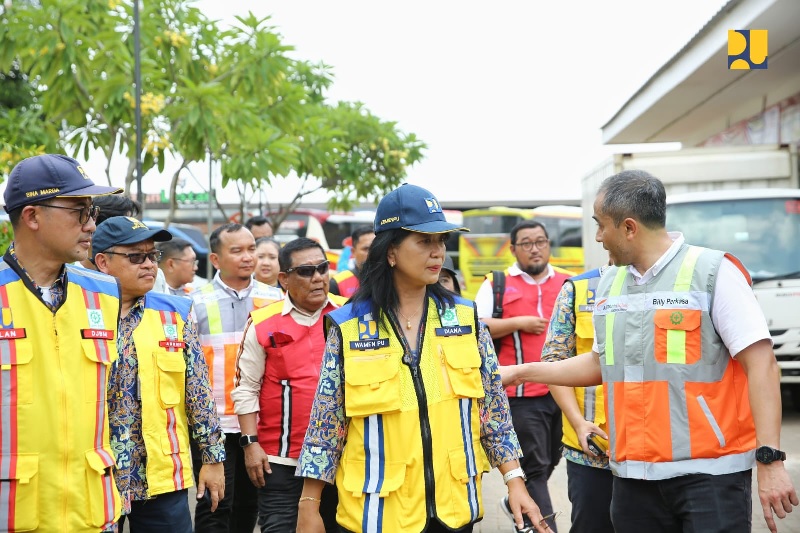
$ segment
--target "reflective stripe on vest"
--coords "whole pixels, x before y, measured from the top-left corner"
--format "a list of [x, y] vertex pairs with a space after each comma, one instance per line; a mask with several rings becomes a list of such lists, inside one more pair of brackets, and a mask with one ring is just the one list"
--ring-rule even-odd
[[[481, 359], [477, 346], [475, 311], [472, 303], [459, 298], [455, 307], [441, 317], [433, 299], [429, 299], [419, 365], [414, 371], [402, 362], [404, 347], [392, 328], [379, 327], [361, 304], [357, 309], [350, 303], [327, 316], [341, 330], [346, 415], [349, 419], [348, 436], [335, 477], [340, 499], [336, 518], [347, 530], [368, 532], [421, 531], [434, 509], [439, 520], [450, 528], [456, 529], [482, 517], [481, 474], [489, 469], [488, 460], [480, 443], [480, 416], [477, 399], [485, 396], [480, 374]], [[433, 457], [429, 457], [423, 446], [423, 435], [429, 435]], [[426, 469], [435, 478], [434, 493], [429, 492], [430, 485], [426, 481]], [[415, 384], [424, 383], [424, 393], [415, 389]]]
[[117, 333], [119, 302], [117, 285], [114, 279], [103, 274], [67, 266], [66, 298], [54, 313], [40, 301], [5, 262], [0, 261], [0, 531], [19, 531], [24, 530], [94, 532], [110, 528], [119, 516], [121, 506], [112, 471], [114, 462], [109, 439], [106, 397], [109, 365], [118, 358], [114, 343]]
[[142, 432], [147, 453], [146, 473], [149, 497], [187, 488], [193, 485], [193, 477], [189, 443], [189, 429], [186, 408], [186, 363], [183, 346], [183, 333], [191, 302], [184, 297], [151, 293], [146, 294], [144, 312], [141, 321], [132, 334], [139, 364], [138, 371], [141, 390]]
[[714, 328], [710, 313], [717, 272], [724, 255], [720, 252], [684, 245], [652, 280], [637, 286], [626, 268], [613, 269], [601, 280], [595, 312], [601, 367], [607, 400], [611, 443], [611, 466], [617, 476], [641, 479], [663, 479], [691, 473], [721, 474], [744, 470], [752, 467], [755, 435], [748, 399], [746, 376], [739, 362], [731, 358]]

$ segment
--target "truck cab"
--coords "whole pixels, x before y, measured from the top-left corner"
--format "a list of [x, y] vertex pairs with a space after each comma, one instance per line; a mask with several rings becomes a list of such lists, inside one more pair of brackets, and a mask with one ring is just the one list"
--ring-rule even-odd
[[729, 252], [741, 260], [751, 275], [755, 295], [764, 313], [774, 344], [773, 348], [782, 372], [781, 382], [790, 388], [795, 407], [800, 410], [800, 189], [738, 189], [696, 192], [671, 195], [667, 198], [667, 230], [683, 232], [688, 243]]

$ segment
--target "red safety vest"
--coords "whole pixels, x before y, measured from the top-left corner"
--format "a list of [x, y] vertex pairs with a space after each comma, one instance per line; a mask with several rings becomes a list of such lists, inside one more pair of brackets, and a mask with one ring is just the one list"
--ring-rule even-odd
[[[537, 315], [540, 305], [543, 318], [549, 318], [562, 285], [573, 273], [553, 266], [555, 274], [540, 285], [533, 285], [525, 282], [521, 275], [510, 276], [507, 268], [505, 281], [506, 285], [503, 300], [503, 319], [521, 316]], [[542, 350], [546, 337], [546, 330], [539, 335], [516, 331], [500, 339], [500, 347], [498, 355], [499, 364], [503, 366], [540, 361]], [[546, 395], [549, 391], [547, 385], [531, 382], [523, 385], [506, 387], [506, 392], [509, 397], [536, 397]]]

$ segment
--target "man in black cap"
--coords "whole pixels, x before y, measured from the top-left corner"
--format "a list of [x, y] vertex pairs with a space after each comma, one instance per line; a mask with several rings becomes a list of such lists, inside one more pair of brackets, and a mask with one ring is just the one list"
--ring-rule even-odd
[[121, 290], [121, 314], [118, 344], [119, 358], [112, 367], [108, 390], [110, 431], [116, 457], [116, 482], [124, 504], [122, 522], [129, 520], [131, 532], [159, 530], [174, 533], [191, 533], [192, 526], [187, 494], [193, 480], [190, 435], [199, 449], [203, 465], [198, 476], [197, 498], [210, 497], [212, 512], [224, 495], [225, 478], [223, 464], [225, 457], [224, 437], [214, 403], [205, 361], [193, 320], [189, 319], [192, 303], [190, 299], [152, 292], [161, 253], [153, 244], [173, 238], [169, 231], [151, 229], [135, 218], [118, 216], [107, 219], [98, 226], [93, 243], [93, 261], [100, 271], [118, 277]]
[[74, 158], [47, 154], [24, 159], [11, 172], [3, 198], [16, 237], [0, 262], [0, 516], [3, 530], [19, 531], [23, 530], [96, 532], [113, 528], [120, 512], [120, 501], [111, 473], [113, 458], [108, 436], [108, 421], [105, 398], [109, 365], [118, 357], [115, 344], [119, 314], [119, 289], [114, 278], [69, 265], [88, 257], [98, 212], [91, 202], [95, 196], [122, 192], [115, 188], [94, 185]]

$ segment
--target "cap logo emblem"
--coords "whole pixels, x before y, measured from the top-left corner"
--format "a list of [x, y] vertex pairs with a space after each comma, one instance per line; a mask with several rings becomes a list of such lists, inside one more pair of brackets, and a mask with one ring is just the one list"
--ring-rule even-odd
[[392, 217], [381, 220], [380, 224], [381, 226], [390, 223], [399, 221], [401, 219], [397, 216], [393, 217]]
[[89, 178], [87, 174], [86, 174], [84, 170], [81, 166], [76, 166], [77, 169], [81, 174], [84, 178], [84, 179], [89, 180]]
[[425, 200], [429, 213], [441, 213], [442, 211], [441, 207], [438, 202], [436, 198], [425, 198]]
[[131, 229], [133, 230], [140, 229], [148, 229], [146, 225], [140, 221], [132, 217], [124, 217], [132, 223]]

